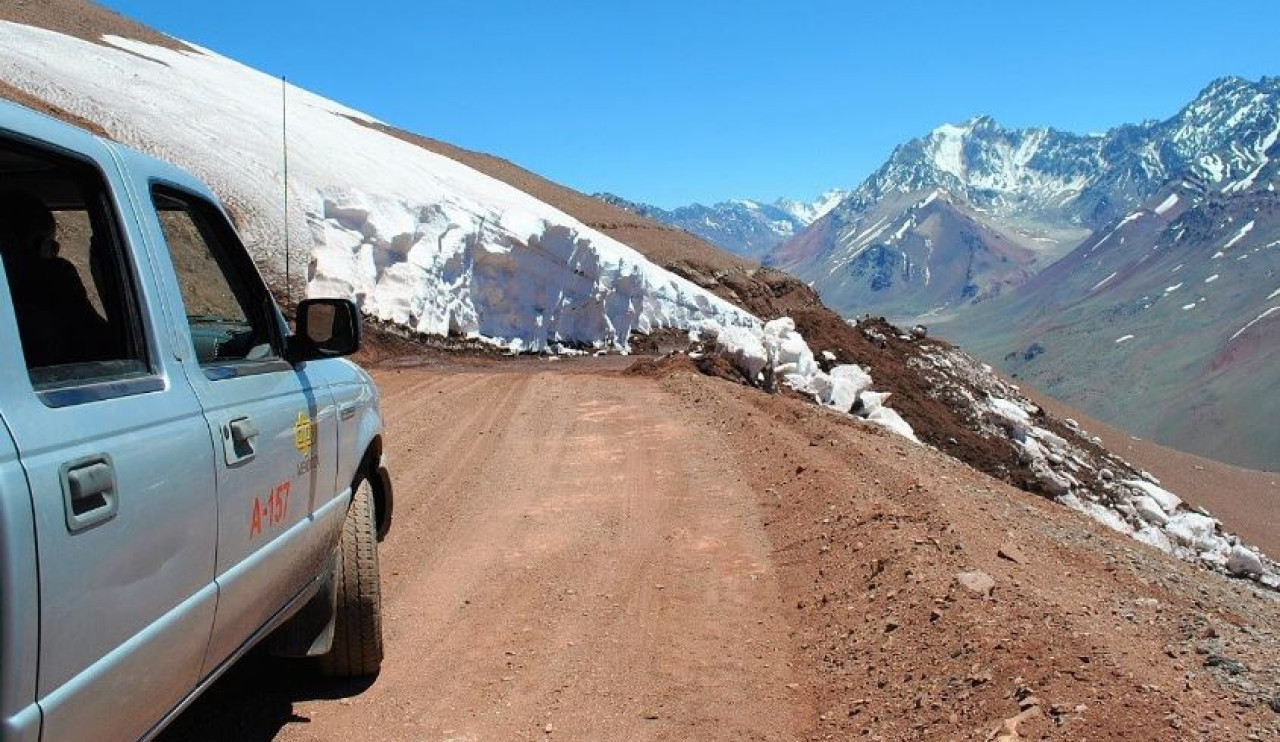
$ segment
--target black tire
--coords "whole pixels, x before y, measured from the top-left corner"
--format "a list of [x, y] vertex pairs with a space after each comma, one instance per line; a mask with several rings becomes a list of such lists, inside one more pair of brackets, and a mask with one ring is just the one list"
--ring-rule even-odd
[[372, 676], [378, 673], [383, 656], [380, 577], [377, 544], [377, 526], [374, 511], [372, 486], [367, 479], [361, 479], [357, 484], [351, 505], [344, 521], [335, 566], [336, 617], [333, 642], [330, 652], [320, 657], [320, 670], [329, 677], [352, 678]]

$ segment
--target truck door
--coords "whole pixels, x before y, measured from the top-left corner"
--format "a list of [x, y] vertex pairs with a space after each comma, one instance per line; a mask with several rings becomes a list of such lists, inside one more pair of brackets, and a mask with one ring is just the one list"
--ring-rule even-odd
[[[4, 420], [3, 399], [0, 394], [0, 670], [0, 739], [4, 742], [38, 742], [40, 731], [40, 711], [36, 701], [36, 690], [39, 642], [38, 577], [35, 559], [34, 521], [32, 504], [25, 476], [14, 445]], [[0, 354], [0, 389], [21, 385], [26, 370], [14, 354]], [[10, 347], [7, 343], [18, 339], [6, 335], [6, 327], [0, 325], [0, 347]], [[8, 306], [6, 281], [0, 279], [0, 305]]]
[[317, 539], [317, 530], [335, 528], [330, 522], [315, 523], [316, 494], [333, 490], [336, 442], [336, 412], [327, 385], [312, 385], [304, 365], [296, 368], [284, 360], [282, 321], [256, 269], [220, 209], [196, 191], [153, 183], [150, 188], [156, 232], [161, 235], [176, 275], [183, 315], [176, 320], [186, 326], [193, 353], [187, 353], [187, 373], [202, 405], [213, 442], [219, 508], [217, 561], [218, 611], [204, 671], [208, 672], [233, 654], [250, 638], [256, 636], [328, 565], [336, 538]]
[[[35, 697], [44, 718], [41, 740], [136, 739], [195, 688], [210, 635], [217, 598], [214, 571], [216, 527], [215, 472], [203, 411], [181, 368], [175, 365], [159, 318], [158, 288], [146, 259], [140, 259], [137, 221], [120, 194], [120, 175], [106, 146], [88, 134], [56, 128], [48, 134], [59, 150], [0, 134], [0, 241], [5, 279], [0, 295], [0, 345], [5, 373], [0, 382], [0, 408], [14, 440], [31, 494], [38, 576], [38, 667]], [[13, 123], [20, 131], [54, 128], [34, 114], [6, 112], [0, 130]]]

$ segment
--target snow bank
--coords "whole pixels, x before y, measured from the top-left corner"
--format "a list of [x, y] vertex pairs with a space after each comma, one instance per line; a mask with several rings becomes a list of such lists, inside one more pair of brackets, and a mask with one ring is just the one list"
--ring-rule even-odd
[[[718, 349], [725, 354], [750, 378], [755, 379], [769, 364], [769, 356], [760, 334], [744, 328], [732, 327], [718, 327], [714, 333]], [[705, 320], [703, 324], [704, 332], [707, 324]]]
[[1139, 490], [1148, 498], [1156, 503], [1167, 513], [1174, 513], [1184, 503], [1179, 497], [1151, 482], [1139, 479], [1125, 480], [1124, 483]]
[[995, 376], [987, 366], [952, 349], [924, 346], [918, 365], [932, 382], [966, 396], [983, 435], [1003, 435], [1019, 452], [1020, 460], [1037, 479], [1041, 490], [1059, 503], [1083, 513], [1107, 527], [1177, 557], [1223, 573], [1252, 579], [1274, 589], [1280, 589], [1280, 566], [1243, 542], [1208, 513], [1191, 507], [1147, 473], [1139, 471], [1115, 455], [1099, 448], [1101, 440], [1085, 433], [1074, 420], [1063, 420], [1066, 436], [1050, 431], [1050, 421], [1039, 408], [1020, 395], [1016, 387]]
[[693, 341], [713, 345], [750, 379], [763, 384], [766, 372], [796, 390], [813, 396], [818, 403], [832, 409], [851, 414], [919, 443], [910, 425], [894, 410], [882, 404], [890, 394], [870, 391], [872, 380], [870, 375], [856, 364], [834, 366], [829, 372], [822, 371], [806, 341], [796, 330], [793, 319], [785, 317], [770, 321], [761, 327], [723, 327], [708, 319], [696, 324], [690, 334]]
[[[1063, 438], [1035, 424], [1032, 416], [1039, 410], [1030, 404], [997, 397], [989, 397], [984, 404], [986, 413], [1008, 432], [1010, 440], [1019, 447], [1032, 472], [1058, 501], [1091, 517], [1106, 526], [1178, 557], [1225, 569], [1233, 574], [1274, 580], [1280, 577], [1264, 567], [1263, 556], [1240, 543], [1238, 538], [1225, 532], [1221, 523], [1207, 514], [1188, 508], [1181, 498], [1158, 485], [1148, 476], [1113, 481], [1115, 476], [1108, 470], [1092, 470], [1083, 452]], [[1086, 476], [1095, 479], [1096, 487], [1087, 487], [1081, 479]]]
[[1032, 415], [1040, 410], [1031, 404], [989, 395], [984, 404], [978, 404], [979, 409], [985, 411], [1007, 434], [1009, 438], [1019, 449], [1019, 456], [1050, 493], [1060, 496], [1068, 494], [1077, 482], [1072, 475], [1061, 466], [1073, 452], [1065, 439], [1050, 431], [1033, 423]]
[[[823, 375], [815, 374], [809, 383], [819, 393], [825, 404], [835, 409], [848, 411], [861, 404], [864, 409], [881, 406], [883, 399], [873, 392], [868, 391], [872, 384], [871, 376], [859, 366], [850, 364], [833, 367], [828, 374]], [[817, 389], [825, 384], [829, 384], [829, 389]]]
[[[308, 295], [352, 297], [368, 314], [423, 332], [481, 337], [513, 349], [540, 350], [560, 342], [625, 346], [631, 331], [687, 326], [703, 317], [725, 326], [758, 327], [757, 319], [702, 289], [655, 266], [637, 252], [516, 189], [447, 158], [374, 130], [369, 116], [298, 88], [288, 87], [290, 172], [287, 217], [294, 250], [294, 286], [306, 286]], [[117, 37], [105, 37], [106, 46], [31, 27], [0, 21], [0, 79], [72, 113], [101, 124], [115, 139], [186, 168], [211, 185], [236, 216], [247, 244], [268, 276], [283, 276], [281, 81], [204, 49], [177, 51]]]

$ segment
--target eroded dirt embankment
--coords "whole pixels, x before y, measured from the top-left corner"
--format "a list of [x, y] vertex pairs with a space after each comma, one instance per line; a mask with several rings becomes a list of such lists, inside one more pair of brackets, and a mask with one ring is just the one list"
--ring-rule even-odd
[[[1021, 713], [1018, 731], [1025, 739], [1262, 739], [1280, 733], [1270, 699], [1279, 691], [1276, 600], [1251, 586], [1198, 570], [1105, 530], [1075, 513], [986, 477], [948, 457], [804, 403], [679, 370], [656, 378], [621, 373], [618, 361], [437, 360], [376, 371], [382, 389], [398, 498], [396, 528], [383, 547], [388, 661], [376, 683], [343, 688], [301, 683], [288, 663], [248, 662], [180, 721], [167, 739], [408, 740], [533, 739], [985, 739]], [[969, 588], [956, 580], [961, 572], [982, 572], [991, 583]]]
[[[1019, 732], [1028, 739], [1263, 739], [1278, 733], [1280, 674], [1277, 597], [1248, 583], [1211, 574], [1120, 536], [1065, 508], [987, 477], [953, 459], [800, 401], [756, 393], [689, 373], [673, 373], [659, 383], [678, 398], [687, 425], [708, 431], [750, 431], [725, 438], [759, 498], [796, 632], [798, 665], [819, 697], [814, 733], [843, 740], [867, 734], [884, 739], [982, 739], [1022, 713]], [[975, 591], [956, 578], [975, 572], [991, 580]]]

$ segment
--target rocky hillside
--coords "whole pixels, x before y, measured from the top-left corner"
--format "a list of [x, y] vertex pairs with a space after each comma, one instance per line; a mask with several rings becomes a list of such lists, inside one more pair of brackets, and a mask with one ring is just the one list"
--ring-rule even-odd
[[1280, 277], [1280, 196], [1270, 190], [1221, 192], [1190, 178], [1176, 181], [1155, 194], [1146, 205], [1100, 229], [1072, 253], [1006, 297], [976, 307], [938, 329], [1021, 380], [1136, 434], [1220, 460], [1260, 469], [1280, 470], [1280, 397], [1274, 391], [1280, 382]]
[[830, 190], [811, 202], [803, 202], [783, 197], [771, 203], [749, 200], [726, 201], [709, 206], [696, 203], [670, 210], [631, 201], [609, 193], [595, 194], [598, 198], [625, 210], [686, 231], [736, 255], [758, 260], [778, 245], [797, 234], [830, 211], [848, 194], [841, 190]]

